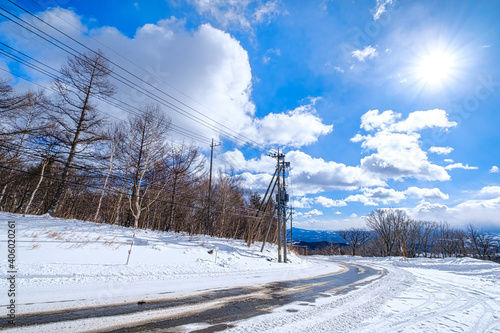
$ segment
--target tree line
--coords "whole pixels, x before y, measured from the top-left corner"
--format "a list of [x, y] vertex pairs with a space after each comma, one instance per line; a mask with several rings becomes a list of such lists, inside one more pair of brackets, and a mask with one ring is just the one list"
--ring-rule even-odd
[[362, 228], [351, 228], [337, 233], [347, 241], [348, 245], [343, 248], [334, 247], [330, 249], [323, 249], [322, 252], [340, 253], [364, 256], [404, 256], [409, 258], [422, 257], [442, 258], [449, 257], [470, 257], [495, 261], [500, 261], [500, 238], [484, 231], [471, 224], [464, 229], [457, 228], [446, 222], [434, 222], [414, 220], [403, 210], [393, 209], [376, 209], [365, 218], [368, 229]]
[[[49, 91], [40, 90], [17, 94], [5, 79], [0, 82], [0, 210], [16, 213], [57, 216], [127, 226], [166, 231], [201, 233], [221, 237], [246, 239], [249, 243], [263, 239], [273, 218], [272, 208], [256, 217], [261, 197], [257, 194], [246, 193], [237, 178], [229, 171], [220, 169], [210, 186], [203, 156], [198, 147], [191, 143], [171, 139], [172, 127], [170, 119], [158, 104], [146, 104], [130, 113], [126, 120], [114, 120], [107, 113], [106, 104], [117, 90], [111, 79], [112, 69], [104, 54], [99, 51], [72, 57], [61, 67], [59, 76], [54, 78]], [[269, 241], [276, 239], [276, 223], [272, 223], [269, 230]]]

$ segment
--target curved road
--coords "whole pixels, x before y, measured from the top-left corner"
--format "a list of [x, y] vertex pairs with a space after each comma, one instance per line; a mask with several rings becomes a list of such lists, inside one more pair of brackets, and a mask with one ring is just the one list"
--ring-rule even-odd
[[[42, 324], [73, 321], [86, 318], [109, 318], [124, 315], [139, 315], [140, 319], [133, 324], [122, 325], [118, 317], [113, 328], [102, 329], [98, 332], [178, 332], [185, 331], [186, 324], [200, 329], [191, 332], [214, 332], [233, 327], [235, 322], [271, 312], [274, 308], [295, 302], [299, 305], [308, 305], [320, 297], [327, 297], [348, 292], [359, 286], [369, 283], [380, 278], [386, 274], [385, 270], [348, 263], [336, 263], [344, 268], [336, 273], [311, 278], [272, 283], [256, 287], [236, 288], [214, 291], [189, 297], [159, 300], [90, 308], [60, 311], [52, 313], [46, 313], [32, 314], [16, 317], [16, 326], [30, 329]], [[168, 314], [160, 319], [146, 319], [149, 311], [164, 311]], [[0, 330], [5, 327], [5, 323], [0, 323]]]

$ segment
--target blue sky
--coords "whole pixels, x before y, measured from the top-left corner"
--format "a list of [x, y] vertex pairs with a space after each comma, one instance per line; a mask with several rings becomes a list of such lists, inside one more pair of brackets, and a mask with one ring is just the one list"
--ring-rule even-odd
[[[165, 107], [174, 124], [189, 132], [186, 137], [176, 134], [177, 139], [194, 140], [207, 154], [211, 137], [222, 143], [215, 151], [216, 167], [231, 169], [242, 176], [248, 189], [263, 193], [274, 171], [275, 161], [265, 155], [274, 148], [284, 151], [292, 166], [289, 176], [296, 226], [311, 229], [341, 229], [363, 225], [363, 217], [374, 209], [388, 207], [405, 209], [416, 219], [446, 221], [458, 226], [474, 223], [486, 229], [500, 229], [500, 163], [498, 153], [500, 114], [497, 109], [500, 104], [500, 22], [500, 1], [371, 0], [359, 1], [255, 1], [249, 0], [125, 1], [17, 0], [17, 4], [32, 12], [92, 49], [101, 48], [113, 61], [127, 69], [148, 83], [174, 97], [182, 110], [202, 120], [197, 122]], [[20, 28], [5, 18], [0, 18], [0, 40], [56, 68], [66, 60], [66, 54]], [[0, 66], [21, 90], [29, 84], [14, 75], [21, 75], [43, 86], [49, 86], [49, 78], [0, 57]], [[81, 45], [47, 28], [12, 4], [4, 3], [3, 7], [80, 50]], [[119, 86], [119, 99], [138, 106], [149, 101], [147, 97]], [[103, 105], [107, 112], [119, 118], [127, 117], [122, 111]]]

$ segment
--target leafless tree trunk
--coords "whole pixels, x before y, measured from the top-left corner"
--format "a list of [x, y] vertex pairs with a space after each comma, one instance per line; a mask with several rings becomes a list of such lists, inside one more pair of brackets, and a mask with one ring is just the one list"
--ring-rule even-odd
[[101, 129], [104, 123], [104, 119], [99, 113], [96, 106], [93, 102], [93, 98], [104, 98], [114, 95], [115, 88], [108, 79], [111, 72], [109, 63], [101, 51], [97, 53], [91, 53], [78, 57], [69, 58], [67, 64], [61, 68], [62, 78], [55, 81], [54, 87], [57, 92], [58, 102], [54, 104], [54, 111], [49, 118], [58, 125], [59, 131], [56, 138], [69, 150], [64, 166], [59, 185], [47, 211], [48, 214], [53, 214], [57, 208], [66, 186], [76, 156], [90, 145], [104, 139]]
[[98, 221], [100, 211], [102, 203], [106, 190], [109, 177], [113, 169], [113, 165], [118, 146], [124, 137], [122, 130], [117, 126], [111, 129], [112, 132], [108, 136], [110, 140], [110, 144], [109, 151], [110, 149], [109, 161], [109, 165], [103, 186], [94, 217], [94, 221]]

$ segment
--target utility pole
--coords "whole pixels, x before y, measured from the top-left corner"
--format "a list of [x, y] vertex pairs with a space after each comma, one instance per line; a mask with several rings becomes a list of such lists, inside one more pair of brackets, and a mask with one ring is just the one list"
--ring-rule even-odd
[[[278, 262], [282, 262], [287, 262], [287, 245], [286, 222], [287, 218], [286, 213], [287, 202], [289, 201], [289, 197], [286, 191], [285, 175], [286, 169], [290, 167], [290, 163], [284, 161], [285, 155], [280, 153], [278, 148], [277, 153], [268, 154], [269, 156], [277, 159], [277, 188], [276, 203], [277, 215], [278, 223], [277, 221], [278, 251]], [[282, 261], [282, 257], [281, 252], [283, 246], [283, 261]]]
[[214, 145], [214, 139], [212, 139], [211, 147], [210, 168], [209, 178], [208, 193], [207, 213], [207, 217], [206, 224], [204, 230], [204, 234], [205, 234], [209, 233], [209, 229], [211, 224], [211, 216], [210, 212], [211, 208], [211, 190], [212, 174], [213, 154], [213, 148], [222, 144], [219, 143]]

